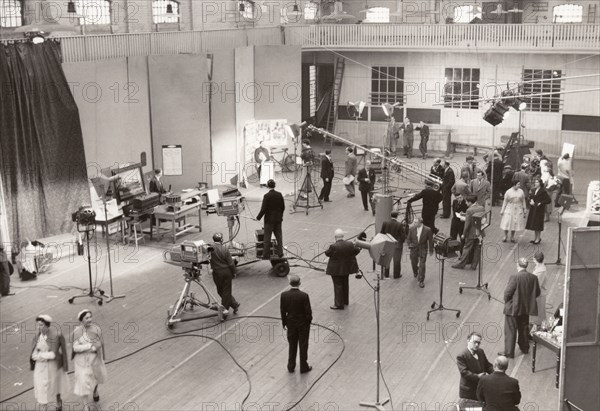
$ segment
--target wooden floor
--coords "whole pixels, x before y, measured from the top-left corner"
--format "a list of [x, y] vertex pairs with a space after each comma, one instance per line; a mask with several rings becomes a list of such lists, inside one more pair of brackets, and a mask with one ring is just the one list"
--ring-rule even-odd
[[[314, 370], [308, 374], [289, 374], [286, 368], [287, 344], [279, 319], [279, 294], [287, 288], [287, 279], [268, 275], [270, 266], [262, 261], [242, 267], [234, 284], [234, 295], [241, 304], [240, 313], [222, 324], [210, 319], [177, 324], [171, 333], [165, 326], [168, 307], [175, 301], [184, 284], [181, 269], [162, 262], [163, 251], [171, 246], [167, 239], [146, 243], [137, 249], [119, 244], [112, 245], [114, 292], [127, 296], [99, 306], [86, 297], [69, 304], [67, 299], [89, 285], [86, 260], [68, 253], [69, 235], [46, 240], [57, 243], [57, 261], [35, 281], [24, 283], [13, 277], [12, 289], [17, 295], [1, 299], [2, 343], [0, 347], [0, 401], [32, 387], [32, 373], [28, 361], [34, 328], [36, 314], [50, 314], [66, 335], [76, 323], [76, 314], [85, 307], [93, 310], [95, 322], [102, 328], [107, 350], [109, 380], [100, 387], [102, 409], [179, 410], [238, 410], [250, 389], [245, 405], [249, 409], [286, 409], [301, 400], [296, 409], [330, 410], [358, 409], [359, 402], [376, 400], [376, 327], [373, 292], [365, 280], [373, 282], [372, 264], [366, 251], [359, 255], [360, 266], [366, 273], [365, 279], [351, 279], [350, 307], [343, 311], [332, 311], [333, 293], [330, 277], [296, 259], [292, 271], [302, 277], [302, 287], [311, 297], [315, 325], [312, 329], [308, 359]], [[478, 291], [457, 292], [459, 285], [475, 285], [476, 272], [452, 269], [446, 264], [443, 305], [463, 311], [459, 319], [449, 311], [433, 313], [427, 322], [426, 313], [433, 301], [439, 301], [439, 263], [429, 256], [424, 290], [419, 288], [413, 277], [405, 254], [402, 279], [381, 282], [381, 357], [383, 378], [380, 397], [392, 397], [394, 409], [426, 410], [450, 410], [458, 397], [459, 375], [454, 358], [466, 345], [466, 335], [474, 329], [483, 333], [483, 348], [491, 359], [503, 348], [502, 293], [518, 257], [530, 257], [540, 247], [550, 263], [556, 259], [557, 218], [546, 225], [541, 246], [530, 245], [531, 232], [520, 233], [518, 244], [502, 243], [498, 222], [498, 206], [485, 245], [484, 282], [488, 282], [493, 299]], [[333, 239], [333, 230], [339, 227], [354, 236], [375, 221], [370, 212], [363, 211], [359, 197], [348, 199], [340, 180], [334, 181], [332, 201], [319, 208], [284, 215], [284, 241], [289, 248], [322, 269], [325, 260], [321, 253]], [[555, 387], [555, 358], [548, 350], [538, 349], [537, 372], [531, 374], [531, 355], [518, 354], [510, 363], [509, 373], [520, 381], [522, 395], [521, 410], [557, 410], [558, 391]], [[549, 266], [547, 314], [551, 314], [563, 297], [564, 266]], [[186, 235], [181, 240], [202, 239], [209, 241], [214, 231], [228, 232], [225, 217], [203, 215], [203, 232]], [[109, 278], [105, 251], [100, 240], [101, 256], [91, 269], [96, 284], [108, 292]], [[32, 390], [0, 405], [1, 410], [35, 408]], [[257, 215], [264, 190], [253, 186], [245, 192], [247, 203], [246, 216]], [[243, 217], [238, 242], [251, 242], [260, 224]], [[82, 409], [77, 397], [71, 394], [65, 398], [73, 409]], [[436, 220], [441, 232], [449, 232], [449, 220]], [[343, 164], [342, 147], [336, 147], [336, 164]], [[281, 182], [279, 189], [289, 193], [292, 184]], [[203, 327], [211, 327], [188, 335], [182, 333]], [[212, 279], [205, 276], [205, 283], [214, 290]], [[432, 160], [426, 160], [423, 168], [428, 169]], [[250, 384], [240, 366], [249, 374]], [[288, 197], [288, 210], [294, 198]], [[577, 220], [566, 218], [567, 225]]]

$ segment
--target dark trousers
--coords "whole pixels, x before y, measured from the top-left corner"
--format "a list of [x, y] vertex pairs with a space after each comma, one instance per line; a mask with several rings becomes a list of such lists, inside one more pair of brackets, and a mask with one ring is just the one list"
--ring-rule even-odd
[[403, 146], [404, 154], [407, 158], [411, 158], [413, 154], [412, 149], [413, 151], [413, 139], [410, 139], [409, 141], [405, 143], [406, 145]]
[[560, 207], [559, 200], [561, 195], [563, 194], [568, 195], [572, 194], [571, 191], [571, 184], [570, 179], [562, 179], [557, 192], [555, 200], [555, 207]]
[[221, 303], [225, 309], [233, 308], [237, 307], [238, 304], [232, 294], [232, 275], [230, 271], [213, 270], [213, 279], [217, 289], [217, 292], [221, 298], [222, 302]]
[[529, 349], [529, 316], [527, 315], [513, 316], [505, 315], [505, 323], [504, 336], [505, 348], [504, 353], [509, 356], [514, 356], [515, 347], [515, 343], [518, 342], [519, 348], [523, 353], [527, 353]]
[[459, 235], [462, 235], [464, 230], [464, 222], [454, 216], [452, 218], [450, 232], [450, 238], [454, 239], [459, 240]]
[[258, 163], [257, 168], [257, 172], [259, 183], [260, 185], [260, 181], [262, 165], [261, 164], [263, 163]]
[[442, 194], [443, 198], [442, 201], [443, 211], [442, 216], [448, 218], [446, 217], [450, 217], [451, 213], [451, 198], [452, 194], [451, 191], [451, 187], [447, 187], [449, 188], [443, 188], [442, 190]]
[[461, 256], [457, 264], [464, 266], [471, 263], [472, 268], [476, 268], [480, 261], [481, 248], [478, 237], [474, 239], [466, 239]]
[[308, 357], [308, 352], [310, 328], [310, 324], [306, 326], [294, 327], [287, 326], [287, 337], [289, 345], [288, 370], [295, 370], [297, 352], [299, 347], [300, 353], [300, 371], [307, 371], [309, 366], [307, 361]]
[[323, 178], [323, 186], [320, 192], [319, 199], [329, 201], [329, 196], [331, 191], [332, 183], [331, 178], [327, 179], [330, 181], [328, 181], [327, 182], [325, 178]]
[[433, 234], [435, 235], [439, 231], [435, 226], [435, 217], [437, 213], [437, 211], [430, 214], [431, 213], [422, 213], [423, 224], [425, 225], [431, 229]]
[[411, 249], [410, 250], [410, 257], [413, 274], [416, 276], [419, 282], [424, 282], [425, 277], [425, 273], [427, 254], [427, 247], [416, 247]]
[[[394, 249], [393, 256], [393, 278], [400, 278], [401, 274], [401, 263], [403, 248], [403, 243], [397, 243]], [[384, 276], [389, 277], [390, 267], [384, 267]]]
[[419, 149], [422, 155], [425, 156], [426, 156], [427, 152], [427, 148], [428, 138], [421, 138]]
[[277, 241], [277, 249], [275, 251], [279, 257], [283, 257], [283, 235], [281, 232], [281, 222], [272, 224], [268, 223], [265, 223], [265, 229], [264, 227], [265, 235], [265, 248], [263, 256], [265, 258], [271, 258], [271, 234], [275, 233], [275, 238]]
[[343, 307], [349, 304], [349, 275], [345, 275], [341, 276], [331, 275], [334, 291], [334, 305], [337, 307]]
[[361, 194], [362, 203], [365, 210], [369, 210], [368, 204], [371, 203], [371, 209], [372, 207], [373, 209], [371, 200], [372, 194], [372, 192], [367, 190], [360, 190]]

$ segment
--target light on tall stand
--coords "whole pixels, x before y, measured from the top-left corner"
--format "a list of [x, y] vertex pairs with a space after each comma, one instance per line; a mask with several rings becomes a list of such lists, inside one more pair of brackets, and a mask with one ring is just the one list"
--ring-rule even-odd
[[[355, 241], [356, 247], [367, 249], [374, 263], [385, 267], [389, 267], [397, 241], [391, 235], [378, 233], [370, 242], [360, 241]], [[375, 408], [379, 410], [384, 410], [384, 405], [391, 399], [387, 398], [380, 398], [381, 355], [380, 350], [380, 291], [381, 271], [376, 271], [376, 285], [374, 291], [376, 295], [376, 305], [375, 310], [376, 314], [377, 340], [377, 365], [376, 369], [377, 375], [377, 389], [375, 402], [359, 402], [360, 406]]]
[[383, 157], [382, 161], [383, 185], [383, 194], [386, 194], [388, 189], [388, 171], [386, 159], [386, 149], [385, 145], [386, 135], [390, 140], [390, 145], [393, 138], [393, 129], [390, 131], [389, 127], [393, 127], [394, 113], [394, 109], [401, 104], [397, 102], [393, 104], [387, 103], [382, 104], [382, 109], [386, 117], [389, 119], [388, 129], [383, 139], [382, 148], [382, 153]]
[[[355, 138], [357, 138], [359, 134], [359, 120], [363, 111], [366, 104], [364, 101], [360, 101], [356, 102], [348, 101], [348, 113], [350, 117], [354, 118], [355, 122]], [[362, 160], [364, 156], [360, 158]], [[359, 163], [360, 165], [360, 160]]]
[[109, 271], [110, 293], [109, 297], [107, 298], [107, 302], [111, 302], [112, 300], [126, 297], [123, 295], [115, 296], [113, 290], [113, 282], [110, 249], [110, 243], [108, 222], [107, 203], [106, 199], [108, 194], [110, 191], [110, 184], [120, 178], [117, 176], [107, 177], [102, 175], [99, 177], [91, 179], [98, 196], [102, 199], [104, 211], [104, 215], [106, 226], [106, 236], [107, 256]]

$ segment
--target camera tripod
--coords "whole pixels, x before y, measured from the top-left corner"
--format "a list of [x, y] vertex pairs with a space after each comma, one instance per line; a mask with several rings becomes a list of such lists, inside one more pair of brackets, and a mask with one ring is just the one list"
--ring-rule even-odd
[[[441, 257], [436, 254], [436, 258], [441, 261], [440, 268], [440, 283], [439, 287], [440, 295], [440, 300], [438, 305], [434, 300], [431, 306], [432, 310], [427, 311], [427, 320], [429, 320], [430, 314], [437, 311], [441, 311], [445, 310], [452, 311], [456, 312], [456, 318], [459, 318], [461, 311], [457, 309], [448, 308], [444, 307], [443, 302], [443, 294], [444, 272], [444, 268], [446, 257], [442, 256]], [[437, 309], [436, 307], [437, 304]]]
[[491, 300], [491, 295], [488, 289], [488, 283], [482, 283], [482, 276], [483, 254], [483, 240], [479, 238], [477, 247], [479, 247], [479, 253], [478, 276], [478, 280], [477, 285], [473, 286], [459, 286], [459, 292], [461, 295], [464, 289], [473, 289], [478, 290], [483, 292], [488, 295], [488, 300]]
[[[169, 311], [166, 324], [168, 329], [172, 329], [175, 323], [189, 321], [217, 316], [219, 321], [223, 322], [226, 316], [225, 309], [202, 282], [200, 270], [200, 263], [191, 263], [191, 267], [184, 267], [184, 274], [185, 284], [180, 295]], [[199, 300], [190, 289], [193, 282], [199, 285], [205, 294], [205, 300]], [[194, 309], [199, 306], [204, 308], [204, 310], [200, 310], [196, 313]]]
[[70, 297], [68, 301], [71, 305], [75, 299], [84, 297], [88, 297], [98, 299], [97, 304], [101, 306], [104, 303], [103, 298], [107, 298], [104, 291], [100, 289], [94, 289], [92, 281], [91, 257], [90, 252], [90, 233], [96, 230], [96, 224], [86, 225], [81, 225], [78, 221], [77, 226], [77, 230], [81, 233], [85, 232], [86, 236], [87, 250], [88, 269], [89, 283], [89, 292], [85, 294], [78, 295]]
[[[323, 207], [322, 201], [318, 197], [311, 175], [312, 171], [312, 164], [305, 164], [304, 166], [306, 170], [306, 175], [302, 183], [300, 191], [292, 207], [295, 212], [298, 207], [306, 209], [306, 216], [310, 208]], [[311, 196], [315, 197], [318, 204], [313, 203], [311, 205]], [[303, 193], [305, 194], [305, 198], [303, 198]], [[300, 204], [305, 202], [307, 204]]]

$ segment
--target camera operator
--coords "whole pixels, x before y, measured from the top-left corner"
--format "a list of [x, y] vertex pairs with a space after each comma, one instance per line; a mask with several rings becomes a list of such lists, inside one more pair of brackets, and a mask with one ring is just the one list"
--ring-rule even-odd
[[215, 233], [212, 238], [214, 242], [212, 248], [210, 263], [214, 282], [217, 288], [217, 291], [222, 300], [221, 303], [225, 309], [224, 314], [228, 314], [229, 308], [233, 308], [235, 314], [237, 314], [240, 305], [235, 299], [232, 294], [232, 280], [236, 272], [236, 268], [228, 248], [223, 245], [223, 235], [220, 233]]

